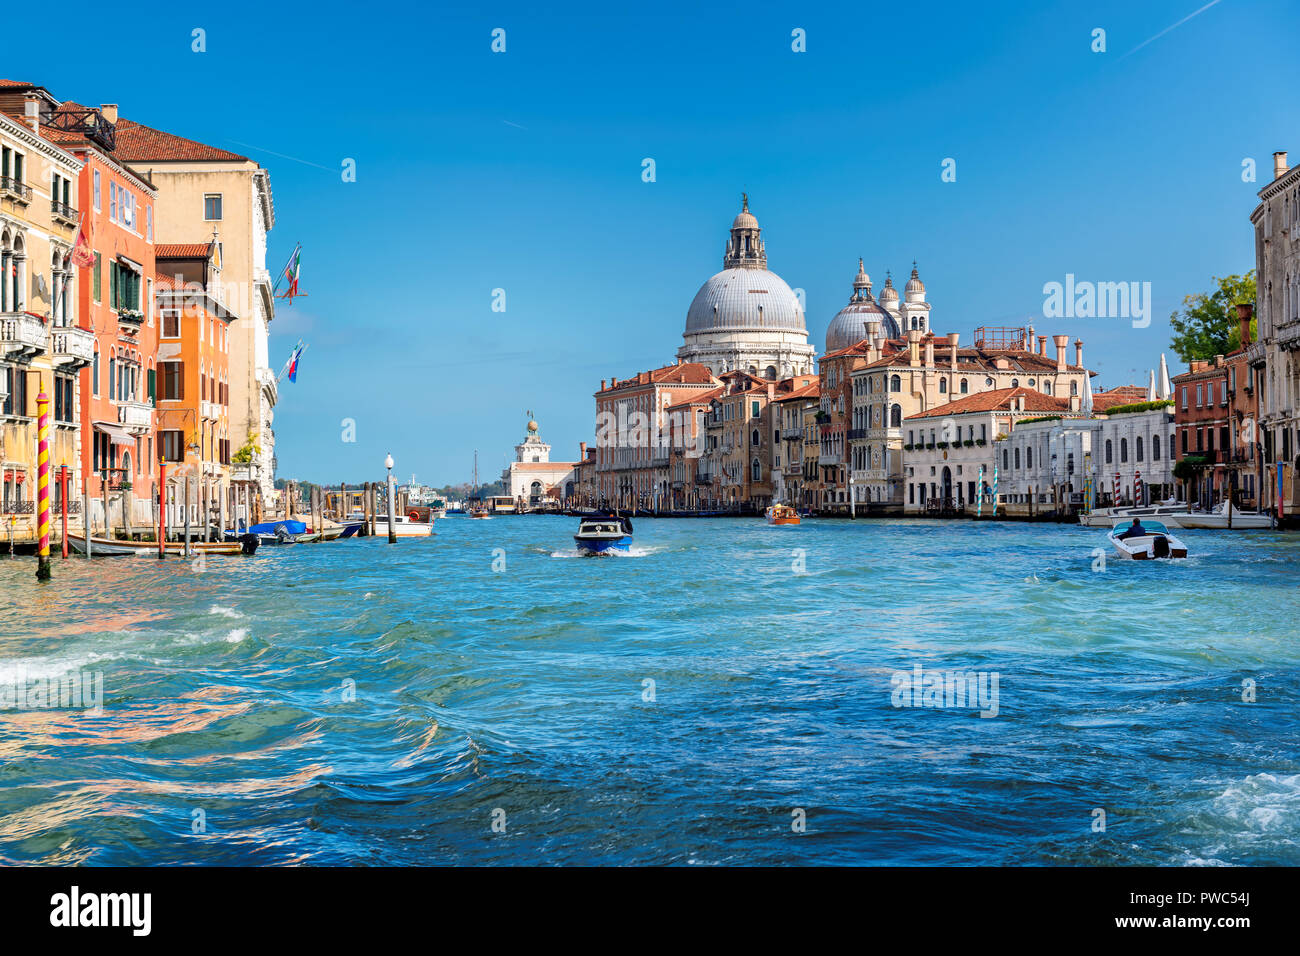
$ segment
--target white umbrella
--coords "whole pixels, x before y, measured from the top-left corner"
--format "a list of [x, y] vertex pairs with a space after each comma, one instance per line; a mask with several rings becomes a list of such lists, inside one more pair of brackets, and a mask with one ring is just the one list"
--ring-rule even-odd
[[1146, 399], [1148, 402], [1155, 401], [1157, 396], [1156, 391], [1156, 378], [1155, 371], [1153, 368], [1150, 373]]
[[1164, 353], [1161, 354], [1159, 385], [1157, 395], [1161, 400], [1172, 398], [1172, 391], [1168, 369]]
[[1093, 415], [1093, 394], [1091, 384], [1091, 374], [1085, 371], [1085, 393], [1081, 408], [1082, 413], [1085, 418], [1091, 418]]

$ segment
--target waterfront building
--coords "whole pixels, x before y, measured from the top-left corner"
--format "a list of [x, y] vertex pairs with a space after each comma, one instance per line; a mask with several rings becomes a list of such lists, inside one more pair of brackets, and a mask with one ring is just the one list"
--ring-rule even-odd
[[[35, 541], [38, 446], [37, 396], [43, 390], [50, 399], [51, 426], [49, 460], [52, 477], [62, 465], [71, 470], [70, 494], [79, 498], [82, 467], [81, 388], [77, 372], [91, 363], [94, 339], [78, 309], [77, 274], [70, 261], [77, 229], [77, 184], [84, 163], [43, 134], [55, 104], [47, 92], [24, 82], [0, 81], [0, 520], [0, 541], [28, 542]], [[51, 504], [60, 505], [57, 482], [51, 481]]]
[[662, 508], [671, 501], [669, 409], [720, 384], [706, 365], [690, 362], [679, 363], [637, 373], [633, 378], [602, 380], [596, 398], [596, 486], [600, 501], [607, 506], [625, 508]]
[[1240, 309], [1239, 321], [1242, 347], [1227, 355], [1215, 356], [1212, 361], [1192, 361], [1188, 372], [1174, 377], [1174, 416], [1177, 433], [1177, 457], [1197, 465], [1197, 475], [1189, 484], [1187, 499], [1208, 509], [1231, 497], [1238, 506], [1258, 508], [1260, 487], [1265, 484], [1256, 423], [1259, 418], [1259, 391], [1255, 386], [1256, 372], [1250, 367], [1250, 306]]
[[[540, 438], [538, 422], [530, 414], [524, 439], [515, 446], [516, 457], [501, 474], [506, 493], [514, 499], [517, 510], [553, 507], [574, 497], [578, 486], [578, 476], [574, 473], [580, 462], [554, 462], [550, 460], [551, 446]], [[585, 457], [585, 444], [579, 447], [582, 453], [580, 460]]]
[[[189, 504], [191, 523], [202, 529], [214, 518], [218, 502], [230, 501], [225, 513], [233, 513], [231, 486], [232, 449], [230, 435], [230, 371], [231, 330], [238, 318], [216, 295], [221, 286], [215, 242], [188, 244], [158, 244], [155, 249], [157, 272], [153, 282], [158, 330], [156, 381], [159, 459], [167, 465], [168, 501], [185, 501], [181, 490], [189, 478]], [[177, 521], [176, 513], [170, 513], [169, 524]], [[248, 490], [257, 493], [255, 483]]]
[[847, 355], [859, 356], [848, 367], [849, 382], [842, 399], [848, 408], [846, 435], [849, 479], [832, 486], [835, 470], [827, 467], [825, 439], [838, 442], [837, 402], [823, 405], [829, 419], [823, 427], [822, 463], [828, 499], [835, 506], [847, 500], [846, 485], [851, 484], [855, 506], [880, 511], [902, 511], [905, 507], [905, 476], [903, 470], [903, 421], [968, 395], [997, 390], [1027, 388], [1052, 398], [1084, 398], [1090, 373], [1082, 364], [1082, 340], [1075, 340], [1074, 363], [1067, 362], [1068, 336], [1054, 335], [1055, 357], [1048, 355], [1046, 334], [1035, 337], [1033, 328], [976, 328], [973, 346], [962, 348], [958, 333], [942, 336], [909, 328], [901, 338], [887, 339], [876, 322], [868, 321], [869, 337], [850, 349], [828, 354], [822, 360], [843, 363]]
[[816, 470], [809, 474], [807, 452], [817, 433], [816, 414], [820, 409], [820, 381], [810, 379], [805, 385], [794, 387], [786, 394], [778, 396], [774, 401], [772, 415], [773, 445], [776, 456], [773, 463], [774, 501], [801, 507], [813, 507], [813, 486], [816, 481]]
[[575, 464], [574, 473], [575, 492], [568, 504], [572, 506], [594, 507], [598, 501], [597, 485], [595, 469], [596, 465], [596, 456], [594, 450], [589, 450], [587, 442], [579, 442], [579, 461]]
[[1178, 497], [1172, 468], [1176, 461], [1175, 412], [1171, 405], [1140, 410], [1127, 408], [1125, 403], [1111, 406], [1098, 405], [1098, 430], [1092, 462], [1097, 491], [1113, 504], [1115, 482], [1118, 477], [1121, 504], [1134, 504], [1137, 497], [1137, 475], [1141, 474], [1143, 502], [1150, 503]]
[[215, 243], [222, 287], [214, 295], [238, 317], [230, 331], [230, 439], [237, 453], [243, 450], [250, 461], [236, 466], [241, 479], [257, 485], [265, 501], [274, 500], [275, 443], [273, 428], [274, 409], [278, 396], [277, 373], [271, 366], [268, 348], [269, 325], [274, 317], [273, 280], [266, 266], [267, 234], [276, 224], [269, 172], [247, 157], [121, 118], [116, 123], [116, 154], [120, 160], [151, 181], [158, 188], [154, 227], [158, 241], [176, 244]]
[[1274, 153], [1274, 179], [1259, 190], [1260, 203], [1250, 215], [1255, 235], [1257, 298], [1256, 305], [1258, 341], [1248, 346], [1247, 359], [1253, 371], [1265, 478], [1258, 487], [1262, 506], [1271, 509], [1277, 506], [1277, 469], [1281, 466], [1283, 516], [1294, 516], [1300, 508], [1300, 483], [1294, 479], [1300, 458], [1300, 166], [1288, 167], [1286, 151]]
[[81, 376], [82, 459], [95, 522], [151, 526], [157, 489], [156, 408], [156, 355], [159, 333], [154, 307], [155, 245], [153, 231], [157, 191], [149, 180], [126, 166], [116, 152], [117, 107], [109, 103], [95, 108], [64, 100], [51, 113], [49, 135], [84, 163], [76, 188], [77, 205], [94, 259], [93, 265], [79, 267], [76, 285], [82, 325], [94, 333], [94, 354], [90, 366]]
[[[904, 511], [910, 513], [969, 511], [982, 497], [990, 494], [995, 456], [995, 443], [1012, 433], [1018, 420], [1080, 413], [1080, 397], [1053, 396], [1023, 386], [970, 394], [903, 420], [903, 474], [907, 490]], [[1032, 445], [1027, 463], [1032, 466]]]
[[808, 343], [805, 316], [801, 300], [779, 275], [768, 270], [765, 245], [758, 222], [748, 208], [747, 195], [742, 200], [742, 210], [733, 221], [724, 253], [723, 270], [710, 277], [696, 294], [688, 310], [683, 346], [676, 353], [680, 363], [701, 363], [716, 376], [735, 370], [774, 381], [795, 375], [814, 373], [815, 348]]
[[670, 449], [670, 507], [675, 510], [700, 508], [701, 490], [711, 487], [711, 479], [701, 472], [700, 467], [704, 457], [706, 422], [714, 399], [722, 393], [723, 388], [719, 386], [695, 394], [668, 408], [671, 434]]

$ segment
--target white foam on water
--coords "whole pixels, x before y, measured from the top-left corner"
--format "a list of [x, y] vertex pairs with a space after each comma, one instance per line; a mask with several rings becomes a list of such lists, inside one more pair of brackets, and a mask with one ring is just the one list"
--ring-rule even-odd
[[71, 673], [95, 668], [101, 661], [119, 659], [121, 655], [89, 652], [85, 655], [56, 658], [46, 657], [16, 658], [0, 661], [0, 685], [12, 685], [20, 681], [47, 680], [62, 677]]
[[216, 605], [212, 605], [209, 612], [211, 614], [232, 618], [239, 618], [243, 616], [242, 614], [233, 608]]
[[245, 628], [238, 628], [230, 631], [224, 638], [225, 642], [234, 644], [243, 641], [248, 635], [248, 630]]

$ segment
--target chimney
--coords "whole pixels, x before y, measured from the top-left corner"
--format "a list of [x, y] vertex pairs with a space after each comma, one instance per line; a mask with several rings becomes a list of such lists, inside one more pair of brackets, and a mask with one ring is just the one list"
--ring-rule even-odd
[[1225, 356], [1221, 354], [1216, 354], [1214, 357], [1214, 366], [1221, 369], [1225, 364]]
[[99, 111], [103, 118], [109, 123], [116, 124], [118, 120], [118, 105], [114, 103], [112, 104], [101, 104]]
[[1047, 335], [1038, 335], [1038, 355], [1047, 356]]
[[920, 335], [920, 331], [915, 329], [910, 329], [907, 334], [909, 353], [908, 361], [910, 366], [914, 367], [920, 364], [919, 345]]
[[37, 94], [29, 93], [24, 96], [24, 117], [27, 122], [35, 133], [40, 134], [40, 98]]
[[1025, 349], [1030, 352], [1034, 351], [1035, 334], [1033, 325], [1029, 324], [1025, 329], [1027, 345], [1026, 344]]
[[959, 339], [959, 333], [950, 333], [949, 337], [950, 353], [950, 360], [951, 368], [956, 371], [958, 358], [957, 358]]
[[1081, 339], [1076, 339], [1075, 344], [1075, 365], [1082, 368], [1083, 362], [1083, 344]]
[[933, 368], [935, 364], [934, 341], [932, 337], [926, 339], [925, 348], [925, 366], [928, 368]]
[[579, 443], [580, 453], [579, 457], [579, 461], [585, 461], [587, 457], [587, 444], [585, 441]]
[[618, 382], [617, 377], [611, 377], [610, 382], [610, 387], [613, 388], [617, 386]]
[[1081, 409], [1081, 398], [1077, 395], [1071, 395], [1069, 398], [1069, 411], [1074, 412], [1079, 412]]
[[602, 379], [601, 382], [601, 391], [607, 390], [606, 389], [606, 380]]
[[1288, 172], [1287, 155], [1287, 151], [1278, 151], [1273, 153], [1274, 165], [1274, 180], [1280, 178]]
[[[1056, 351], [1057, 372], [1066, 370], [1066, 360], [1065, 351], [1069, 340], [1067, 335], [1057, 335], [1053, 337]], [[1043, 354], [1045, 355], [1046, 351], [1044, 346]]]
[[1238, 314], [1240, 335], [1240, 343], [1243, 348], [1251, 343], [1250, 324], [1253, 313], [1253, 303], [1240, 303], [1235, 306]]

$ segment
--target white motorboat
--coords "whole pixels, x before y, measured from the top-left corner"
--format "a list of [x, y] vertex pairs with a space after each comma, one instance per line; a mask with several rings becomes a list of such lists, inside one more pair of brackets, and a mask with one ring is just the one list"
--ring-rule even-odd
[[1130, 523], [1133, 518], [1145, 519], [1150, 518], [1163, 522], [1169, 527], [1178, 528], [1184, 527], [1181, 520], [1190, 512], [1184, 503], [1171, 503], [1143, 506], [1126, 506], [1095, 509], [1088, 513], [1079, 515], [1079, 523], [1084, 526], [1093, 527], [1110, 527], [1119, 519], [1127, 519], [1126, 523]]
[[1272, 514], [1249, 511], [1242, 511], [1225, 501], [1219, 508], [1208, 512], [1191, 512], [1178, 518], [1182, 528], [1203, 529], [1216, 529], [1249, 530], [1270, 529], [1275, 525]]
[[1123, 557], [1136, 560], [1171, 558], [1187, 558], [1187, 546], [1171, 533], [1163, 523], [1149, 519], [1133, 519], [1129, 521], [1117, 520], [1108, 536], [1116, 551]]
[[[394, 517], [393, 529], [396, 537], [414, 537], [431, 536], [433, 529], [433, 522], [412, 521], [408, 515], [398, 515]], [[375, 534], [380, 537], [388, 534], [388, 516], [378, 514], [375, 518]]]

